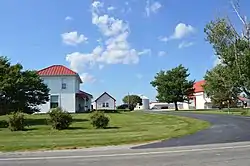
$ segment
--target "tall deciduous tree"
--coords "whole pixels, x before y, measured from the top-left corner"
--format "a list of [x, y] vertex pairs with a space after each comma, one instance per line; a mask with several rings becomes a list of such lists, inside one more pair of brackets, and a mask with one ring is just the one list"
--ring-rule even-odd
[[136, 95], [127, 95], [123, 98], [123, 102], [133, 106], [134, 107], [138, 104], [136, 103], [141, 103], [142, 102], [142, 98], [141, 100], [140, 96]]
[[49, 100], [49, 91], [48, 87], [44, 84], [42, 80], [36, 72], [37, 71], [24, 70], [21, 64], [12, 65], [6, 57], [0, 57], [0, 110], [0, 114], [5, 114], [11, 112], [18, 111], [22, 111], [26, 113], [32, 113], [38, 110], [36, 106], [44, 103]]
[[231, 76], [227, 78], [231, 80], [237, 82], [237, 86], [241, 89], [242, 92], [246, 93], [249, 98], [250, 96], [250, 39], [250, 25], [248, 21], [241, 16], [237, 9], [238, 3], [232, 1], [232, 6], [238, 17], [242, 23], [242, 27], [243, 31], [239, 33], [229, 20], [230, 19], [220, 18], [207, 24], [204, 30], [207, 36], [207, 39], [214, 49], [215, 53], [221, 61], [224, 66], [227, 66], [228, 73]]
[[230, 74], [230, 70], [227, 66], [219, 64], [211, 70], [206, 73], [205, 78], [206, 84], [205, 82], [204, 88], [207, 95], [211, 98], [213, 105], [222, 108], [226, 106], [229, 107], [237, 103], [238, 96], [240, 92], [239, 88], [238, 87], [237, 82], [234, 81]]
[[188, 69], [184, 67], [180, 64], [179, 66], [170, 70], [164, 71], [162, 70], [156, 74], [153, 81], [151, 83], [152, 86], [155, 87], [158, 93], [156, 97], [159, 102], [163, 102], [174, 103], [175, 105], [175, 110], [178, 110], [177, 102], [181, 102], [188, 101], [188, 97], [194, 93], [194, 91], [193, 87], [194, 81], [192, 81], [188, 80], [189, 72], [188, 74]]

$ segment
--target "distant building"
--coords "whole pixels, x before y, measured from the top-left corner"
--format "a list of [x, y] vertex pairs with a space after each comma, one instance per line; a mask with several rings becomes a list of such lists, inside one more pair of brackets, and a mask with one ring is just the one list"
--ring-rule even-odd
[[[193, 86], [194, 90], [194, 94], [188, 98], [190, 98], [190, 101], [188, 102], [179, 102], [177, 103], [178, 109], [182, 110], [197, 109], [207, 109], [212, 108], [212, 106], [211, 99], [207, 97], [207, 96], [204, 90], [203, 86], [205, 83], [205, 81], [204, 80], [196, 82], [195, 82]], [[175, 108], [174, 104], [172, 103], [155, 102], [151, 102], [150, 105], [150, 109], [165, 109], [174, 110]]]
[[116, 99], [106, 92], [105, 92], [97, 98], [94, 102], [93, 105], [93, 109], [99, 110], [104, 109], [108, 110], [112, 110], [116, 109]]
[[142, 101], [142, 103], [137, 103], [136, 108], [135, 106], [134, 110], [146, 110], [150, 109], [150, 107], [149, 98], [143, 95], [140, 95], [140, 97]]
[[81, 90], [80, 89], [80, 85], [82, 81], [78, 74], [70, 69], [62, 65], [53, 65], [38, 71], [38, 73], [50, 90], [50, 97], [49, 95], [50, 100], [45, 104], [40, 105], [39, 107], [41, 112], [44, 113], [48, 112], [51, 108], [60, 107], [65, 110], [72, 113], [81, 112], [87, 111], [91, 109], [91, 101], [93, 97], [92, 95]]
[[212, 108], [212, 104], [211, 100], [207, 95], [204, 90], [203, 85], [205, 85], [205, 80], [200, 80], [202, 81], [195, 82], [193, 87], [194, 89], [194, 93], [190, 98], [190, 102], [189, 106], [192, 110], [192, 108], [199, 109], [208, 109]]

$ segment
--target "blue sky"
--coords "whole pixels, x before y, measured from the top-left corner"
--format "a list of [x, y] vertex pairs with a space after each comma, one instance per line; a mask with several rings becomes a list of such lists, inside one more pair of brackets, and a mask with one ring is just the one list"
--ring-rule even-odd
[[[181, 64], [188, 68], [191, 74], [190, 79], [201, 80], [208, 69], [212, 68], [216, 60], [211, 47], [205, 40], [204, 27], [208, 22], [218, 17], [228, 15], [236, 26], [240, 29], [240, 23], [232, 9], [229, 0], [211, 0], [207, 1], [195, 0], [190, 1], [176, 0], [108, 0], [98, 1], [84, 0], [76, 0], [72, 1], [66, 0], [25, 0], [21, 1], [11, 0], [0, 0], [0, 55], [8, 56], [13, 63], [19, 62], [22, 63], [25, 69], [40, 69], [55, 64], [62, 64], [76, 70], [81, 76], [85, 83], [81, 86], [82, 90], [92, 93], [96, 98], [105, 91], [116, 97], [119, 104], [121, 98], [129, 92], [135, 94], [142, 94], [149, 97], [151, 100], [155, 100], [156, 93], [150, 82], [158, 71], [162, 69], [169, 69]], [[250, 1], [246, 0], [241, 0], [241, 12], [246, 15], [250, 15], [247, 6], [250, 6]]]

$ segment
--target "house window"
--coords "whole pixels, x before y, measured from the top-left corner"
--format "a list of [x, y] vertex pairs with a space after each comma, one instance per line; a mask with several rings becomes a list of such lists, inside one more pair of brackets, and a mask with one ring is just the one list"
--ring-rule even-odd
[[105, 103], [104, 104], [103, 102], [102, 107], [105, 107]]
[[50, 108], [55, 108], [59, 106], [59, 100], [58, 102], [59, 96], [57, 95], [51, 95], [50, 100]]
[[109, 107], [109, 103], [106, 103], [106, 107]]
[[67, 87], [66, 80], [63, 78], [62, 80], [61, 89], [66, 89]]
[[62, 83], [62, 89], [66, 89], [66, 83]]

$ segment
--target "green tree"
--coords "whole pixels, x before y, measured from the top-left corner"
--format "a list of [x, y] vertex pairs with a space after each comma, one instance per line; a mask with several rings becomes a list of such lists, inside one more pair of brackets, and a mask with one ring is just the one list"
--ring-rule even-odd
[[43, 81], [37, 73], [36, 71], [24, 70], [21, 64], [12, 65], [6, 57], [0, 57], [0, 110], [0, 114], [4, 114], [17, 111], [22, 111], [26, 113], [32, 113], [38, 110], [37, 105], [46, 103], [49, 99], [49, 90], [47, 86], [43, 82]]
[[177, 102], [181, 102], [188, 101], [188, 96], [193, 94], [194, 92], [193, 86], [194, 82], [195, 81], [190, 81], [188, 80], [189, 72], [188, 74], [188, 69], [184, 67], [180, 64], [179, 66], [170, 70], [166, 71], [160, 70], [162, 71], [158, 72], [151, 83], [152, 86], [155, 87], [158, 93], [156, 97], [159, 102], [163, 102], [174, 103], [175, 105], [175, 110], [178, 110]]
[[235, 82], [242, 92], [244, 92], [250, 98], [250, 67], [249, 69], [250, 63], [250, 23], [245, 19], [241, 16], [236, 7], [238, 4], [232, 3], [233, 8], [238, 17], [242, 23], [242, 27], [243, 31], [242, 32], [238, 32], [229, 19], [224, 18], [220, 18], [207, 24], [204, 30], [207, 36], [207, 41], [213, 46], [215, 53], [220, 60], [223, 65], [227, 67], [228, 73], [231, 76], [227, 78]]
[[230, 74], [230, 69], [226, 66], [219, 64], [211, 70], [206, 73], [205, 77], [204, 77], [206, 82], [204, 86], [205, 91], [208, 96], [209, 97], [210, 97], [212, 102], [214, 106], [216, 106], [220, 108], [233, 106], [237, 103], [239, 92], [240, 94], [240, 90], [238, 87], [237, 82], [233, 81]]
[[134, 108], [137, 104], [138, 103], [142, 103], [142, 98], [141, 100], [140, 96], [136, 95], [127, 95], [123, 98], [123, 102], [133, 106]]

